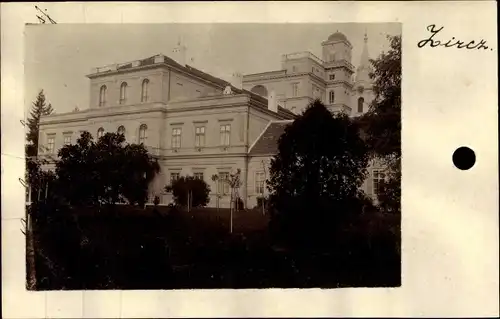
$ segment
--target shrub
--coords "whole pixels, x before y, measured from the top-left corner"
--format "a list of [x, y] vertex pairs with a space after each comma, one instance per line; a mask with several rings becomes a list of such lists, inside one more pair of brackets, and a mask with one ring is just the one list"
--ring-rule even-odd
[[166, 186], [165, 189], [168, 193], [170, 190], [173, 194], [174, 200], [177, 205], [183, 206], [187, 206], [188, 202], [188, 192], [191, 192], [191, 203], [192, 207], [202, 207], [207, 205], [209, 201], [209, 197], [210, 189], [209, 185], [203, 180], [195, 178], [191, 176], [187, 176], [185, 177], [181, 177], [175, 181], [170, 185]]

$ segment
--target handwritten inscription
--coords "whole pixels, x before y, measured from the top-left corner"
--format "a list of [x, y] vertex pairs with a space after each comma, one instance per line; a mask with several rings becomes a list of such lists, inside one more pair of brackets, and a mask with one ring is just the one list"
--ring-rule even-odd
[[488, 46], [486, 40], [482, 39], [478, 41], [474, 40], [468, 41], [470, 42], [458, 40], [453, 37], [449, 41], [437, 40], [434, 37], [442, 31], [444, 27], [436, 28], [436, 25], [432, 24], [427, 26], [427, 30], [432, 34], [426, 39], [422, 40], [418, 42], [417, 46], [420, 48], [427, 46], [432, 48], [439, 47], [444, 47], [449, 48], [453, 47], [458, 49], [479, 50], [494, 50]]
[[55, 22], [47, 13], [46, 14], [47, 10], [46, 8], [45, 11], [41, 10], [38, 6], [35, 5], [35, 9], [42, 15], [36, 14], [36, 16], [41, 24], [45, 24], [47, 20], [51, 23], [54, 24], [56, 24], [56, 20]]

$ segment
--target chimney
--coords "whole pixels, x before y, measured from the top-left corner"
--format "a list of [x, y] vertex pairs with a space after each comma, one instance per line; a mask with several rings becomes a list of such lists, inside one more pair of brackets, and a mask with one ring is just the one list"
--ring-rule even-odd
[[243, 89], [243, 85], [242, 80], [243, 82], [242, 74], [238, 72], [236, 72], [232, 74], [232, 78], [231, 83], [235, 88], [241, 90]]
[[273, 90], [269, 93], [268, 98], [268, 109], [276, 113], [278, 112], [278, 107], [276, 95], [274, 90]]
[[154, 63], [164, 63], [165, 59], [163, 58], [166, 58], [162, 55], [158, 55], [154, 57]]

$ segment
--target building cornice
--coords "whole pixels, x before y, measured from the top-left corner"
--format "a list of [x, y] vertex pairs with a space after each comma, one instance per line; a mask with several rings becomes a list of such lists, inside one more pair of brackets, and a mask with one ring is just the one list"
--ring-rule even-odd
[[311, 72], [301, 72], [299, 73], [292, 73], [294, 74], [287, 73], [280, 75], [273, 76], [271, 75], [268, 77], [261, 77], [263, 78], [249, 80], [249, 79], [245, 80], [244, 78], [243, 83], [243, 84], [247, 84], [261, 81], [265, 81], [279, 79], [287, 78], [288, 79], [297, 78], [307, 76], [313, 77], [317, 79], [323, 83], [327, 82], [322, 78], [316, 75]]
[[[200, 77], [194, 74], [185, 66], [177, 66], [167, 62], [160, 62], [152, 64], [144, 65], [121, 69], [111, 70], [98, 73], [92, 73], [85, 76], [91, 79], [95, 79], [101, 77], [122, 74], [130, 73], [144, 70], [155, 69], [162, 69], [173, 70], [178, 72], [186, 76], [201, 82], [207, 83], [220, 89], [222, 89], [227, 85], [222, 85], [206, 78]], [[134, 62], [129, 62], [127, 63], [119, 63], [125, 65]]]

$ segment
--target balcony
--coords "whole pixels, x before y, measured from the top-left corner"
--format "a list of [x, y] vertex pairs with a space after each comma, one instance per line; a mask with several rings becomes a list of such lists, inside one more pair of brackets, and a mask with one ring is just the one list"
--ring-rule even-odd
[[337, 61], [333, 61], [325, 62], [324, 65], [325, 69], [341, 67], [347, 67], [349, 70], [354, 71], [355, 68], [354, 67], [351, 63], [345, 60], [335, 60]]
[[299, 52], [295, 53], [287, 54], [282, 55], [282, 62], [287, 62], [285, 61], [292, 60], [306, 58], [312, 59], [312, 60], [321, 65], [323, 65], [325, 62], [315, 55], [310, 52], [306, 51], [302, 51], [304, 52]]

